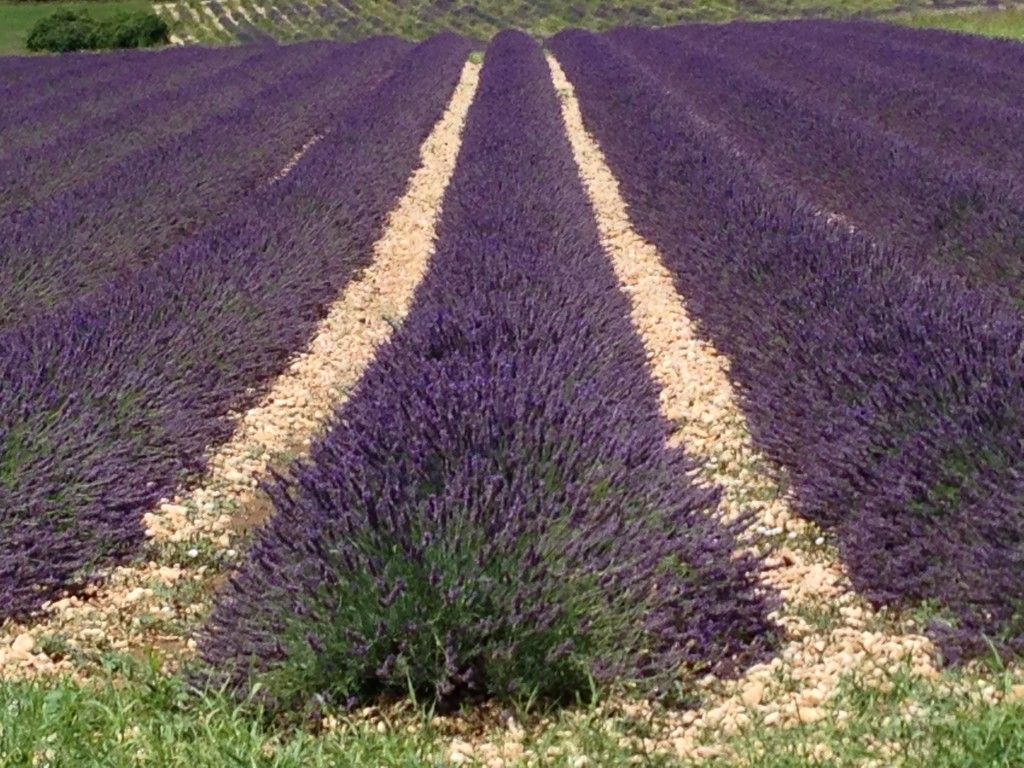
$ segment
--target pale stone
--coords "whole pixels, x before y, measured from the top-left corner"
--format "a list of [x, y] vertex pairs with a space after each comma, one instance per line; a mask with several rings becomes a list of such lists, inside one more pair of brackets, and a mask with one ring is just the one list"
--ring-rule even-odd
[[35, 646], [35, 639], [30, 633], [21, 633], [15, 638], [11, 644], [12, 655], [25, 656], [33, 650]]
[[182, 572], [180, 568], [171, 566], [161, 566], [158, 570], [158, 576], [162, 583], [169, 586], [177, 582], [182, 577]]
[[128, 592], [124, 599], [126, 603], [132, 603], [137, 602], [152, 594], [152, 590], [140, 587], [137, 587]]
[[798, 709], [798, 717], [801, 723], [810, 724], [820, 721], [826, 717], [826, 711], [817, 707], [802, 707]]
[[747, 685], [743, 690], [741, 694], [741, 699], [746, 706], [750, 707], [754, 707], [761, 703], [764, 693], [764, 685], [756, 681]]

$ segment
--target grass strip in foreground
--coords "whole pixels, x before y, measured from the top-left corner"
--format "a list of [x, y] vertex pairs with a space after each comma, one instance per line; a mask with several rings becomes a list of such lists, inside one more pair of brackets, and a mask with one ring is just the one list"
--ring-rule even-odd
[[414, 711], [327, 717], [320, 732], [281, 729], [254, 715], [252, 706], [214, 692], [196, 696], [180, 679], [167, 677], [135, 659], [110, 659], [112, 681], [80, 683], [69, 680], [0, 682], [0, 750], [5, 766], [47, 765], [83, 768], [221, 768], [234, 763], [282, 768], [418, 768], [459, 764], [484, 765], [495, 755], [504, 755], [503, 768], [577, 768], [581, 765], [620, 766], [635, 760], [652, 768], [736, 768], [806, 768], [812, 764], [843, 768], [898, 765], [908, 768], [1011, 768], [1024, 762], [1024, 693], [991, 699], [969, 692], [960, 677], [938, 684], [894, 674], [885, 690], [850, 677], [835, 704], [836, 716], [788, 731], [760, 725], [706, 745], [705, 757], [685, 761], [673, 754], [672, 741], [658, 717], [632, 717], [603, 705], [554, 713], [544, 723], [529, 720], [519, 729], [466, 734], [457, 721]]

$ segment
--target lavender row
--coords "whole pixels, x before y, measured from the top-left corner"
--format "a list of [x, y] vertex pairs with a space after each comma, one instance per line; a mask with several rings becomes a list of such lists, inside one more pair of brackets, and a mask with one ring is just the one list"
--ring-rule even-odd
[[972, 166], [960, 166], [846, 111], [829, 106], [807, 89], [790, 88], [763, 75], [751, 64], [706, 50], [693, 40], [680, 40], [666, 33], [626, 30], [611, 35], [680, 98], [689, 102], [739, 148], [792, 188], [810, 197], [825, 214], [836, 213], [878, 238], [891, 241], [909, 262], [935, 261], [976, 284], [993, 285], [1018, 300], [1024, 299], [1024, 259], [1020, 258], [1024, 235], [1024, 194], [1017, 180]]
[[35, 145], [26, 147], [0, 161], [0, 214], [10, 215], [54, 194], [103, 176], [112, 164], [130, 157], [133, 152], [157, 149], [162, 142], [172, 139], [180, 142], [189, 133], [229, 119], [232, 113], [256, 109], [258, 94], [274, 89], [284, 79], [306, 77], [311, 80], [328, 69], [331, 56], [344, 55], [344, 47], [321, 44], [307, 44], [296, 50], [281, 52], [269, 49], [222, 72], [207, 73], [209, 68], [199, 61], [193, 70], [196, 79], [180, 84], [173, 95], [154, 105], [147, 96], [129, 103], [102, 118], [79, 125], [76, 129]]
[[967, 68], [980, 65], [986, 71], [997, 71], [1002, 78], [1021, 83], [1024, 64], [1024, 48], [1019, 41], [994, 38], [980, 35], [960, 33], [941, 29], [914, 28], [873, 21], [864, 21], [853, 24], [821, 23], [821, 25], [840, 30], [854, 40], [868, 39], [880, 40], [906, 48], [940, 54], [947, 60], [952, 60]]
[[140, 49], [130, 49], [98, 55], [91, 53], [85, 55], [70, 53], [60, 57], [26, 57], [21, 60], [33, 63], [32, 67], [25, 67], [26, 76], [0, 85], [0, 91], [12, 109], [2, 116], [6, 120], [63, 98], [73, 103], [87, 102], [90, 98], [104, 98], [110, 95], [105, 89], [109, 83], [121, 79], [133, 71], [141, 77], [147, 77], [151, 71], [166, 71], [171, 64], [186, 65], [191, 61], [211, 62], [237, 60], [247, 55], [242, 48], [197, 48], [175, 46], [164, 50], [142, 54]]
[[717, 30], [678, 30], [677, 35], [688, 42], [713, 47], [714, 53], [739, 61], [782, 84], [812, 96], [817, 103], [856, 114], [883, 128], [943, 154], [945, 158], [964, 165], [976, 163], [994, 171], [1020, 174], [1024, 169], [1024, 159], [1016, 146], [1024, 120], [1024, 110], [976, 98], [973, 92], [957, 92], [909, 73], [858, 60], [817, 41], [813, 34], [789, 38], [762, 24], [733, 24]]
[[269, 181], [310, 136], [323, 131], [359, 96], [383, 81], [410, 46], [405, 42], [389, 39], [340, 48], [316, 67], [304, 69], [250, 96], [241, 106], [172, 141], [134, 153], [105, 171], [99, 178], [66, 191], [0, 224], [0, 328], [20, 320], [41, 308], [53, 307], [139, 269], [163, 251], [212, 222], [253, 189]]
[[735, 556], [735, 530], [713, 514], [716, 493], [691, 484], [692, 461], [665, 446], [669, 431], [624, 297], [604, 253], [562, 128], [558, 101], [538, 45], [521, 33], [501, 33], [491, 44], [444, 207], [436, 253], [407, 320], [381, 351], [308, 460], [272, 490], [278, 509], [213, 614], [202, 649], [208, 662], [239, 683], [255, 677], [278, 705], [289, 706], [322, 696], [349, 703], [380, 693], [404, 695], [410, 688], [447, 706], [474, 695], [568, 697], [619, 676], [665, 682], [710, 671], [727, 672], [761, 656], [771, 635], [766, 598], [756, 588], [755, 559]]
[[[143, 108], [147, 111], [164, 102], [177, 106], [188, 96], [188, 90], [182, 86], [217, 77], [230, 76], [231, 67], [243, 63], [259, 66], [260, 60], [252, 50], [237, 48], [215, 50], [203, 49], [193, 50], [178, 47], [148, 58], [131, 67], [109, 67], [89, 76], [87, 82], [63, 89], [45, 98], [31, 98], [35, 93], [34, 89], [7, 99], [8, 108], [0, 117], [0, 130], [4, 137], [0, 157], [13, 154], [29, 146], [49, 140], [58, 133], [68, 133], [78, 130], [90, 121], [103, 118], [115, 113], [130, 114], [137, 121]], [[108, 138], [104, 132], [100, 139]]]
[[0, 57], [0, 96], [7, 98], [31, 90], [47, 94], [61, 91], [67, 87], [76, 87], [90, 81], [94, 77], [125, 65], [139, 62], [143, 53], [136, 48], [129, 51], [120, 51], [107, 56], [99, 57], [92, 53], [71, 53], [61, 56], [10, 56]]
[[[779, 22], [765, 25], [767, 30], [777, 28], [787, 35], [799, 38], [811, 38], [854, 60], [868, 61], [913, 77], [920, 77], [941, 87], [974, 94], [976, 98], [996, 101], [1015, 108], [1024, 108], [1024, 73], [1019, 66], [1008, 67], [971, 56], [958, 55], [947, 47], [913, 43], [906, 40], [926, 40], [926, 34], [919, 30], [907, 30], [891, 25], [820, 21], [803, 21], [795, 23]], [[998, 41], [988, 41], [994, 46], [1006, 45]]]
[[0, 617], [26, 614], [60, 589], [90, 577], [96, 568], [131, 555], [142, 540], [141, 515], [204, 467], [206, 450], [230, 436], [229, 414], [247, 408], [309, 338], [325, 309], [354, 273], [368, 263], [374, 241], [419, 157], [417, 148], [443, 110], [469, 48], [468, 42], [446, 35], [415, 48], [376, 90], [354, 101], [328, 134], [285, 179], [248, 197], [214, 226], [167, 252], [147, 268], [65, 308], [0, 336]]
[[1021, 596], [1024, 592], [1024, 481], [1018, 467], [1024, 436], [1024, 326], [1018, 314], [989, 293], [969, 290], [943, 270], [907, 264], [900, 255], [821, 217], [785, 187], [772, 184], [658, 82], [608, 42], [583, 32], [556, 36], [553, 46], [578, 91], [587, 127], [594, 132], [621, 184], [638, 231], [658, 246], [702, 332], [726, 355], [756, 442], [791, 477], [797, 512], [834, 531], [855, 586], [877, 604], [939, 606], [949, 620], [930, 627], [954, 661], [961, 653], [986, 653], [985, 635], [1006, 651], [1024, 651]]

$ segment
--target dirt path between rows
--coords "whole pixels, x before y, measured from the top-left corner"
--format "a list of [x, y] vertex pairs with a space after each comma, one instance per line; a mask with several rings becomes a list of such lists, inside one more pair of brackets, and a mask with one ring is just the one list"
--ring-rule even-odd
[[[101, 670], [104, 657], [111, 653], [158, 654], [171, 670], [196, 648], [190, 634], [206, 614], [214, 588], [236, 564], [248, 532], [263, 523], [271, 512], [270, 502], [257, 487], [272, 467], [282, 468], [304, 453], [348, 396], [375, 355], [407, 313], [434, 251], [435, 231], [443, 196], [454, 170], [463, 127], [478, 84], [480, 65], [467, 61], [445, 113], [421, 147], [422, 165], [412, 174], [406, 192], [389, 215], [383, 234], [375, 245], [372, 264], [348, 286], [329, 311], [308, 348], [294, 359], [258, 405], [238, 416], [234, 436], [210, 456], [207, 475], [197, 487], [185, 490], [143, 517], [150, 541], [144, 562], [115, 569], [80, 596], [67, 596], [49, 603], [42, 618], [30, 625], [10, 624], [0, 629], [0, 676], [32, 677], [57, 673], [84, 677]], [[275, 178], [290, 172], [314, 139]]]
[[[889, 669], [908, 662], [916, 675], [935, 676], [935, 651], [927, 638], [891, 625], [854, 594], [837, 556], [819, 529], [795, 516], [768, 460], [756, 449], [728, 374], [728, 361], [699, 336], [658, 250], [635, 233], [617, 183], [594, 138], [586, 131], [572, 86], [554, 57], [548, 57], [553, 80], [560, 95], [567, 133], [597, 220], [600, 236], [624, 291], [631, 299], [633, 323], [647, 350], [652, 374], [661, 388], [662, 413], [677, 427], [671, 441], [704, 462], [700, 479], [724, 489], [720, 512], [728, 518], [752, 511], [756, 521], [747, 533], [747, 544], [770, 557], [762, 581], [782, 594], [783, 607], [774, 618], [785, 632], [786, 643], [775, 660], [752, 668], [737, 681], [708, 681], [712, 702], [700, 711], [682, 715], [669, 735], [672, 750], [683, 756], [695, 757], [701, 731], [720, 730], [730, 734], [756, 717], [766, 723], [784, 725], [815, 722], [825, 716], [822, 705], [834, 695], [842, 678], [855, 671], [881, 680]], [[828, 622], [817, 621], [824, 612]]]

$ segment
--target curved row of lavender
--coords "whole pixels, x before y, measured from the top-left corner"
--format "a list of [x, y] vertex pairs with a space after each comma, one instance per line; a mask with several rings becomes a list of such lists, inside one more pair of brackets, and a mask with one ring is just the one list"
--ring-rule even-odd
[[7, 97], [19, 93], [25, 88], [48, 94], [62, 91], [66, 84], [75, 87], [82, 85], [110, 70], [116, 70], [124, 64], [133, 64], [144, 61], [141, 57], [144, 53], [139, 49], [128, 49], [112, 52], [110, 56], [97, 57], [93, 52], [83, 53], [77, 52], [59, 56], [34, 57], [26, 56], [0, 56], [0, 96]]
[[665, 446], [669, 432], [639, 339], [629, 322], [629, 306], [603, 251], [561, 122], [559, 105], [539, 46], [523, 34], [506, 32], [492, 41], [444, 208], [436, 254], [406, 322], [380, 353], [310, 459], [272, 490], [278, 510], [215, 611], [201, 647], [206, 660], [244, 682], [251, 671], [279, 705], [289, 706], [320, 694], [341, 702], [413, 690], [445, 705], [479, 695], [569, 697], [621, 677], [668, 683], [711, 671], [727, 673], [761, 656], [773, 634], [765, 614], [771, 601], [756, 587], [757, 560], [736, 554], [735, 530], [714, 515], [716, 493], [691, 484], [692, 461]]
[[[0, 156], [0, 213], [5, 215], [24, 208], [69, 184], [79, 183], [96, 175], [108, 165], [138, 150], [191, 130], [212, 116], [236, 106], [242, 98], [273, 81], [276, 71], [284, 71], [292, 61], [282, 56], [275, 62], [269, 62], [268, 76], [253, 78], [247, 58], [231, 62], [200, 57], [181, 64], [176, 71], [176, 84], [163, 94], [158, 89], [159, 78], [135, 98], [122, 100], [111, 110], [103, 110], [101, 99], [96, 99], [96, 111], [78, 119], [75, 114], [65, 115], [57, 105], [54, 109], [59, 131], [33, 133], [31, 119], [33, 108], [19, 109], [25, 141], [15, 144]], [[310, 54], [308, 64], [312, 64], [316, 57]]]
[[[981, 98], [994, 100], [1016, 108], [1024, 108], [1024, 81], [1019, 42], [952, 33], [903, 28], [893, 25], [873, 23], [842, 23], [823, 21], [806, 21], [792, 26], [792, 32], [813, 37], [841, 52], [873, 62], [913, 77], [921, 77], [945, 88], [954, 88]], [[769, 26], [788, 27], [783, 22]], [[965, 45], [974, 50], [964, 50]]]
[[[273, 177], [311, 136], [329, 128], [357, 97], [382, 82], [412, 45], [396, 39], [380, 39], [321, 51], [291, 51], [292, 61], [273, 68], [282, 77], [246, 95], [238, 107], [213, 116], [195, 129], [169, 141], [142, 149], [107, 167], [97, 179], [72, 186], [0, 224], [0, 328], [8, 327], [39, 311], [78, 298], [114, 279], [122, 280], [168, 248], [211, 223], [250, 192]], [[238, 81], [247, 76], [239, 70]]]
[[[829, 104], [812, 90], [777, 81], [762, 73], [760, 66], [730, 52], [714, 53], [696, 33], [625, 30], [610, 36], [720, 131], [782, 182], [817, 204], [826, 213], [837, 213], [879, 239], [891, 242], [908, 261], [934, 260], [977, 285], [993, 286], [1024, 302], [1024, 189], [1018, 176], [998, 174], [945, 153], [936, 153], [845, 109]], [[980, 113], [976, 121], [961, 128], [970, 133], [982, 119]]]
[[944, 617], [931, 627], [952, 661], [962, 653], [986, 653], [985, 635], [1006, 651], [1024, 649], [1024, 475], [1019, 471], [1024, 432], [1024, 325], [1018, 313], [989, 292], [968, 289], [944, 270], [909, 263], [899, 254], [831, 222], [734, 151], [717, 129], [701, 122], [688, 105], [608, 41], [586, 33], [562, 33], [552, 44], [577, 90], [586, 124], [595, 134], [619, 180], [637, 229], [659, 248], [701, 330], [727, 358], [757, 443], [791, 478], [798, 512], [834, 531], [856, 587], [878, 604], [939, 606]]
[[[1004, 73], [1020, 78], [1024, 60], [1024, 50], [1018, 41], [950, 31], [939, 28], [906, 27], [871, 21], [840, 25], [853, 41], [863, 36], [881, 37], [898, 44], [940, 52], [948, 56], [955, 56], [961, 64], [969, 66], [981, 64], [999, 69]], [[831, 27], [838, 28], [838, 24], [832, 22]]]
[[354, 100], [328, 136], [284, 179], [244, 199], [215, 225], [165, 253], [144, 269], [96, 294], [0, 335], [0, 618], [26, 614], [60, 590], [88, 579], [95, 569], [132, 554], [143, 539], [141, 516], [204, 467], [206, 450], [231, 435], [230, 412], [246, 408], [307, 342], [328, 305], [371, 257], [372, 245], [419, 159], [418, 147], [443, 112], [471, 45], [456, 36], [442, 36], [414, 48], [382, 84]]
[[149, 110], [159, 111], [171, 102], [188, 98], [188, 86], [200, 78], [222, 77], [235, 65], [247, 61], [259, 66], [259, 51], [239, 47], [218, 50], [178, 47], [139, 61], [127, 61], [116, 67], [105, 63], [107, 57], [93, 55], [94, 71], [85, 70], [84, 82], [63, 72], [53, 74], [54, 85], [40, 93], [38, 86], [24, 86], [6, 97], [6, 109], [0, 116], [0, 130], [5, 138], [0, 153], [1, 158], [50, 139], [59, 134], [78, 130], [81, 125], [117, 113], [131, 112], [136, 120], [148, 118]]
[[[98, 120], [81, 123], [75, 129], [19, 151], [0, 161], [0, 213], [13, 214], [67, 189], [95, 179], [101, 180], [116, 162], [130, 163], [133, 153], [149, 150], [156, 152], [167, 142], [184, 143], [194, 131], [215, 130], [218, 123], [222, 132], [232, 122], [259, 120], [261, 111], [274, 105], [272, 100], [286, 98], [294, 90], [313, 87], [329, 88], [333, 59], [344, 58], [349, 46], [321, 43], [302, 46], [294, 50], [265, 49], [251, 59], [241, 61], [224, 72], [208, 73], [201, 63], [194, 67], [194, 78], [178, 87], [176, 97], [153, 103], [148, 95]], [[296, 137], [299, 146], [309, 137], [305, 135]], [[392, 46], [405, 44], [389, 40]]]
[[801, 23], [779, 24], [736, 24], [694, 31], [682, 26], [674, 31], [675, 36], [756, 70], [778, 84], [800, 91], [824, 107], [846, 111], [942, 154], [944, 158], [963, 165], [978, 164], [993, 171], [1020, 174], [1024, 169], [1024, 155], [1019, 150], [1020, 125], [1024, 124], [1024, 109], [979, 97], [974, 90], [948, 88], [946, 84], [867, 60], [854, 52], [839, 50], [815, 34], [813, 29]]

